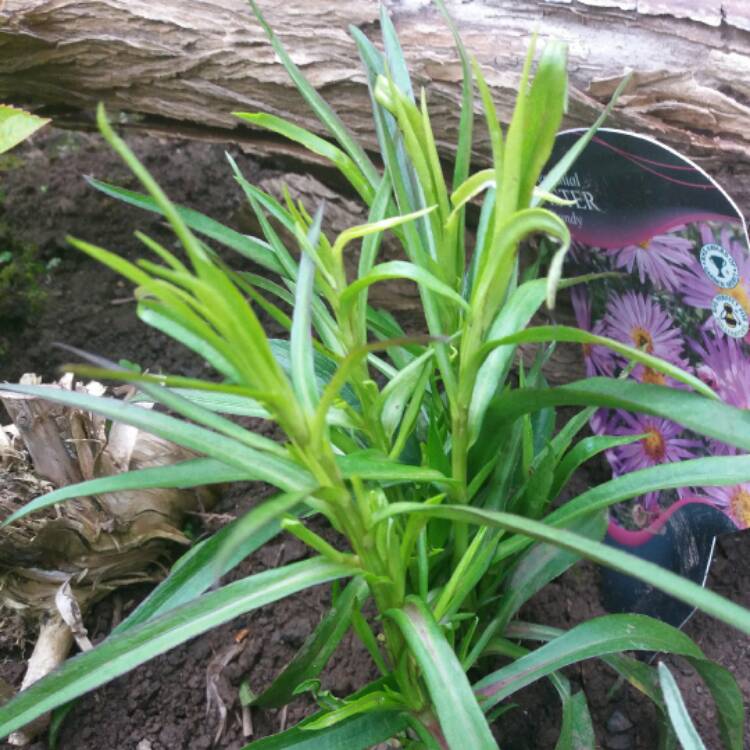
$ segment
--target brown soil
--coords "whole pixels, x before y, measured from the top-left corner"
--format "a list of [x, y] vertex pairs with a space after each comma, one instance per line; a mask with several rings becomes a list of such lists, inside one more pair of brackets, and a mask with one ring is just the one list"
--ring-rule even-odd
[[[46, 298], [35, 318], [24, 320], [16, 315], [0, 319], [1, 379], [12, 380], [31, 370], [51, 377], [66, 356], [51, 346], [57, 340], [114, 358], [127, 358], [144, 366], [182, 374], [203, 374], [203, 365], [179, 346], [137, 322], [129, 288], [108, 271], [67, 247], [64, 238], [69, 233], [132, 257], [141, 249], [132, 232], [136, 227], [170, 246], [171, 240], [158, 218], [115, 203], [86, 186], [80, 175], [89, 174], [121, 184], [133, 184], [126, 171], [97, 138], [51, 130], [16, 152], [19, 162], [2, 176], [5, 199], [0, 211], [0, 224], [15, 241], [37, 248], [40, 262], [56, 266], [39, 277]], [[249, 632], [243, 652], [222, 672], [219, 689], [230, 709], [226, 729], [216, 748], [236, 750], [244, 745], [236, 702], [240, 678], [249, 674], [253, 689], [261, 690], [292, 656], [325, 611], [329, 590], [319, 588], [240, 618], [178, 648], [83, 698], [66, 721], [57, 746], [62, 750], [188, 750], [211, 748], [217, 725], [216, 713], [207, 714], [206, 673], [211, 663], [245, 627]], [[131, 143], [173, 198], [241, 228], [243, 202], [223, 157], [224, 146], [137, 137]], [[656, 748], [657, 718], [654, 709], [632, 689], [622, 687], [610, 695], [616, 676], [596, 661], [566, 670], [574, 686], [586, 689], [601, 746], [612, 750]], [[497, 723], [497, 737], [504, 750], [541, 750], [554, 747], [560, 716], [556, 695], [545, 681], [513, 696], [518, 706]], [[522, 612], [525, 619], [567, 628], [599, 613], [596, 572], [582, 564], [542, 591]], [[747, 699], [750, 695], [750, 639], [699, 614], [685, 628], [709, 656], [733, 670]], [[750, 607], [750, 538], [736, 536], [720, 540], [709, 586]], [[374, 677], [374, 669], [358, 641], [348, 635], [325, 671], [323, 687], [343, 696]], [[692, 714], [710, 749], [718, 748], [714, 708], [705, 688], [683, 663], [675, 667]], [[104, 638], [120, 611], [126, 615], [146, 593], [143, 589], [124, 590], [97, 605], [87, 620], [95, 642]], [[298, 541], [278, 538], [245, 562], [231, 575], [232, 579], [304, 557], [305, 550]], [[311, 709], [311, 701], [303, 696], [290, 706], [285, 718], [278, 711], [254, 711], [255, 738], [277, 731], [284, 719], [289, 726]], [[235, 516], [263, 499], [267, 490], [254, 484], [233, 488], [216, 512]], [[23, 653], [5, 636], [0, 641], [0, 676], [14, 686], [21, 682]], [[273, 176], [270, 166], [263, 167], [229, 146], [250, 179]]]

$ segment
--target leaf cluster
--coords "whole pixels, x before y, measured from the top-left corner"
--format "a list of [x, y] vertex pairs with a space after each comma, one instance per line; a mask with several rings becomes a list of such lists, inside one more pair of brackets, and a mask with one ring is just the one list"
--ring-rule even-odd
[[[2, 734], [222, 622], [310, 586], [348, 578], [343, 591], [335, 584], [332, 609], [269, 689], [257, 696], [246, 685], [247, 704], [282, 706], [301, 690], [313, 690], [321, 711], [285, 733], [249, 744], [248, 748], [363, 748], [397, 735], [405, 748], [494, 748], [490, 723], [516, 691], [540, 678], [551, 679], [564, 712], [557, 748], [594, 747], [587, 701], [558, 670], [581, 659], [599, 657], [671, 717], [681, 738], [691, 731], [668, 673], [623, 655], [627, 651], [671, 651], [689, 658], [715, 696], [723, 739], [734, 750], [742, 748], [742, 698], [730, 673], [709, 662], [684, 633], [647, 617], [618, 615], [596, 618], [564, 633], [517, 620], [518, 610], [532, 595], [583, 557], [625, 572], [750, 633], [750, 612], [664, 569], [602, 545], [609, 506], [658, 488], [736, 483], [750, 479], [750, 457], [703, 458], [620, 476], [555, 506], [575, 470], [595, 455], [634, 438], [579, 438], [595, 408], [608, 407], [659, 415], [743, 449], [750, 447], [750, 416], [721, 403], [703, 383], [672, 365], [615, 341], [563, 326], [529, 326], [534, 315], [564, 287], [595, 281], [595, 277], [562, 278], [563, 260], [570, 243], [568, 228], [545, 204], [559, 202], [553, 191], [607, 112], [557, 165], [545, 168], [567, 104], [566, 47], [548, 42], [537, 56], [534, 38], [521, 73], [511, 122], [502, 128], [482, 66], [470, 58], [450, 20], [463, 72], [458, 133], [452, 175], [442, 163], [431, 124], [426, 91], [414, 89], [392, 21], [381, 11], [382, 51], [357, 28], [350, 29], [367, 78], [381, 163], [376, 164], [301, 72], [252, 0], [252, 9], [289, 75], [319, 121], [321, 136], [270, 113], [238, 113], [241, 120], [292, 140], [334, 165], [368, 208], [368, 221], [330, 238], [326, 232], [325, 208], [274, 197], [250, 183], [230, 157], [230, 168], [262, 230], [260, 238], [243, 235], [196, 211], [173, 205], [99, 109], [99, 129], [146, 189], [142, 194], [92, 179], [92, 186], [115, 198], [166, 217], [184, 252], [179, 256], [145, 235], [137, 234], [152, 255], [135, 263], [84, 240], [70, 239], [73, 245], [135, 284], [140, 318], [196, 352], [218, 372], [218, 381], [134, 372], [93, 357], [71, 369], [81, 375], [126, 380], [171, 412], [145, 411], [136, 404], [66, 392], [52, 398], [140, 427], [201, 453], [202, 458], [59, 489], [34, 501], [10, 520], [71, 498], [123, 489], [261, 480], [278, 488], [278, 494], [189, 551], [152, 595], [102, 643], [0, 708]], [[608, 346], [633, 363], [643, 363], [689, 386], [682, 390], [600, 378], [549, 388], [542, 369], [557, 341]], [[382, 677], [347, 698], [324, 694], [316, 680], [341, 637], [351, 628], [364, 643]], [[281, 531], [297, 536], [316, 556], [209, 590], [224, 573]], [[396, 278], [417, 285], [422, 305], [424, 335], [407, 335], [392, 314], [369, 304], [369, 287]], [[491, 136], [492, 166], [471, 172], [476, 113]], [[237, 426], [233, 414], [272, 420], [285, 436], [278, 443]], [[337, 550], [308, 525], [312, 515], [322, 515], [347, 541]], [[262, 274], [235, 270], [215, 246], [238, 253], [264, 270]], [[262, 313], [289, 332], [285, 339], [270, 339], [262, 327]], [[385, 233], [399, 245], [399, 259], [379, 259]], [[537, 346], [534, 363], [524, 367], [515, 357], [520, 344]], [[556, 431], [556, 408], [561, 405], [582, 407]], [[477, 231], [467, 231], [467, 208], [479, 204]], [[523, 242], [540, 234], [549, 241], [535, 252]], [[370, 599], [378, 614], [374, 623], [361, 610]], [[674, 733], [665, 722], [663, 747], [673, 747]], [[522, 272], [519, 254], [530, 254]]]

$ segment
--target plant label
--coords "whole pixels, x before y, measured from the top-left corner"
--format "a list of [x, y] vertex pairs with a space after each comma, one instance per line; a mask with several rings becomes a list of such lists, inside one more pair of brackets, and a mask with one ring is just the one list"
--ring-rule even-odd
[[[732, 200], [702, 169], [675, 151], [651, 139], [623, 131], [604, 129], [598, 131], [555, 192], [571, 203], [553, 208], [567, 223], [574, 241], [565, 268], [565, 276], [596, 272], [619, 272], [571, 291], [572, 308], [578, 326], [648, 352], [697, 376], [729, 404], [750, 409], [750, 257], [746, 224]], [[636, 498], [613, 507], [606, 542], [657, 563], [696, 582], [704, 584], [717, 536], [750, 526], [750, 483], [731, 486], [680, 486]], [[632, 439], [605, 453], [607, 468], [616, 476], [652, 466], [712, 455], [731, 455], [740, 452], [734, 446], [693, 435], [679, 424], [645, 414], [601, 409], [590, 422], [593, 433]], [[692, 609], [645, 584], [619, 573], [603, 571], [603, 600], [609, 610], [645, 613], [679, 626], [690, 616]], [[583, 356], [587, 376], [619, 376], [628, 365], [625, 359], [600, 346], [585, 346]], [[627, 376], [643, 382], [676, 388], [689, 387], [664, 374], [639, 364]], [[560, 133], [550, 163], [555, 163], [584, 131]]]

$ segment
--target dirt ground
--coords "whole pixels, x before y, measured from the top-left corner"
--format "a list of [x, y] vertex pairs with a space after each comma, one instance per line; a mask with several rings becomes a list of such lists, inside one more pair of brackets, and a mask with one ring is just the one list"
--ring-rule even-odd
[[[139, 229], [170, 245], [172, 241], [156, 217], [115, 203], [88, 187], [81, 176], [89, 174], [121, 184], [133, 184], [127, 172], [96, 137], [50, 130], [14, 153], [14, 159], [1, 164], [0, 237], [15, 248], [25, 247], [37, 252], [38, 285], [44, 296], [31, 309], [19, 303], [0, 306], [0, 380], [12, 380], [30, 370], [51, 377], [66, 355], [52, 346], [57, 340], [116, 359], [125, 358], [151, 368], [187, 375], [203, 374], [203, 364], [177, 345], [136, 321], [130, 289], [113, 274], [66, 246], [65, 236], [71, 234], [132, 257], [141, 250], [133, 229]], [[259, 692], [289, 660], [323, 614], [329, 599], [328, 589], [319, 588], [238, 619], [176, 649], [83, 698], [68, 717], [59, 738], [58, 750], [201, 750], [213, 747], [236, 750], [245, 746], [236, 701], [239, 682], [247, 674], [254, 689]], [[173, 198], [247, 232], [248, 222], [240, 191], [232, 179], [223, 155], [224, 145], [132, 137], [131, 143]], [[609, 750], [656, 749], [656, 711], [631, 688], [617, 687], [614, 674], [596, 661], [566, 670], [574, 686], [585, 690], [592, 710], [600, 746]], [[560, 716], [556, 695], [545, 681], [514, 695], [517, 707], [503, 715], [495, 730], [503, 750], [543, 750], [554, 747]], [[600, 612], [596, 569], [582, 564], [545, 589], [522, 612], [526, 619], [567, 628]], [[699, 614], [685, 628], [707, 654], [735, 672], [746, 699], [750, 698], [750, 639]], [[708, 586], [750, 607], [750, 535], [720, 539]], [[323, 687], [343, 696], [375, 676], [370, 660], [356, 640], [347, 635], [324, 674]], [[217, 715], [207, 711], [206, 672], [244, 627], [250, 632], [243, 652], [220, 674], [219, 689], [230, 709], [224, 733], [215, 746]], [[720, 748], [715, 727], [715, 711], [706, 688], [685, 664], [674, 664], [693, 717], [710, 749]], [[146, 593], [141, 587], [121, 591], [94, 607], [87, 624], [95, 642], [105, 637], [119, 611], [127, 614]], [[306, 552], [297, 540], [279, 538], [244, 562], [232, 575], [231, 579], [301, 558]], [[302, 696], [283, 714], [277, 711], [253, 711], [255, 738], [293, 724], [311, 709], [311, 702]], [[267, 490], [259, 485], [240, 485], [226, 495], [216, 513], [234, 516], [262, 500]], [[25, 654], [7, 637], [0, 637], [0, 677], [15, 686], [20, 682]], [[272, 164], [262, 166], [230, 145], [229, 150], [251, 180], [278, 178]]]

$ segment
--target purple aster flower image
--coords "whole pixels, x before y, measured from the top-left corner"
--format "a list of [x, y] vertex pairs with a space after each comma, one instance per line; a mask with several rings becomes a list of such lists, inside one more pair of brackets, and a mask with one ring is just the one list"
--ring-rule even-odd
[[[602, 375], [612, 376], [614, 370], [615, 362], [613, 352], [605, 347], [600, 345], [582, 344], [586, 373], [587, 377]], [[571, 291], [571, 298], [577, 326], [583, 330], [602, 336], [608, 336], [603, 320], [599, 320], [592, 326], [591, 301], [587, 293], [582, 289], [575, 287]]]
[[614, 265], [618, 268], [624, 268], [631, 273], [637, 268], [640, 284], [645, 284], [648, 278], [656, 287], [675, 292], [683, 287], [685, 274], [684, 268], [690, 264], [694, 257], [693, 243], [688, 239], [672, 234], [660, 234], [641, 243], [628, 245], [616, 251], [614, 255]]
[[[714, 336], [706, 331], [702, 343], [692, 342], [691, 346], [703, 361], [696, 369], [697, 376], [712, 387], [724, 402], [741, 409], [750, 409], [750, 360], [737, 340], [723, 335]], [[720, 455], [735, 455], [740, 452], [736, 448], [717, 441], [710, 441], [711, 452]]]
[[750, 527], [750, 483], [738, 484], [740, 485], [712, 487], [702, 488], [708, 500], [726, 513], [739, 528], [744, 529]]
[[[666, 463], [676, 462], [697, 457], [695, 451], [703, 446], [699, 440], [682, 437], [683, 428], [679, 425], [663, 418], [617, 411], [620, 425], [611, 429], [611, 435], [635, 435], [644, 434], [644, 438], [633, 443], [613, 449], [611, 464], [615, 473], [620, 475]], [[644, 507], [649, 511], [657, 509], [659, 492], [651, 492], [643, 496]]]
[[[725, 227], [720, 231], [720, 236], [717, 240], [708, 225], [702, 224], [699, 230], [704, 244], [714, 243], [719, 244], [729, 252], [737, 265], [739, 276], [739, 282], [733, 289], [727, 289], [721, 288], [710, 279], [702, 267], [697, 254], [690, 266], [686, 268], [683, 277], [683, 291], [685, 304], [702, 309], [711, 309], [714, 297], [718, 294], [725, 294], [734, 298], [750, 316], [750, 258], [741, 244], [732, 239], [730, 229]], [[708, 321], [713, 324], [713, 316]]]
[[[683, 342], [680, 330], [674, 326], [672, 318], [660, 307], [656, 301], [644, 294], [629, 291], [621, 295], [616, 295], [610, 300], [603, 320], [610, 336], [622, 342], [684, 368], [688, 368], [688, 361], [682, 358]], [[638, 365], [633, 372], [633, 376], [640, 381], [664, 385], [678, 385], [671, 378], [667, 378], [657, 371]]]
[[699, 377], [712, 387], [725, 402], [733, 406], [744, 409], [750, 409], [750, 360], [743, 350], [738, 340], [724, 336], [714, 336], [705, 331], [702, 343], [693, 342], [691, 346], [704, 362], [697, 369]]

